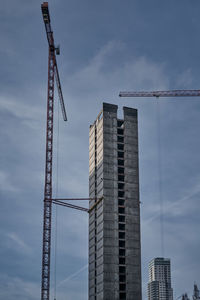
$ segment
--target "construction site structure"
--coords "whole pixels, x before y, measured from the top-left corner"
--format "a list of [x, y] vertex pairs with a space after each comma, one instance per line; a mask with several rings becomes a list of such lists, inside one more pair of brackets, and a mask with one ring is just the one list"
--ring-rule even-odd
[[141, 249], [140, 226], [140, 214], [138, 160], [138, 131], [137, 110], [132, 108], [124, 107], [124, 118], [120, 120], [117, 116], [118, 105], [103, 103], [103, 107], [96, 120], [90, 127], [89, 148], [89, 192], [91, 198], [104, 198], [99, 203], [94, 199], [90, 199], [90, 208], [95, 207], [89, 213], [89, 300], [100, 299], [104, 300], [129, 299], [134, 299], [141, 300]]

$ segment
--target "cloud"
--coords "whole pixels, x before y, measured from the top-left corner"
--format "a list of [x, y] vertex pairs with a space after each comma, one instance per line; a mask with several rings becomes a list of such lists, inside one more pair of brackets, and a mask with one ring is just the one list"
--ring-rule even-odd
[[77, 271], [72, 274], [57, 284], [57, 287], [59, 287], [72, 279], [87, 269], [88, 269], [88, 264], [85, 265]]
[[162, 89], [167, 88], [169, 82], [164, 70], [164, 64], [158, 64], [148, 59], [144, 56], [134, 56], [127, 62], [126, 60], [118, 65], [115, 63], [117, 62], [110, 59], [119, 55], [123, 56], [124, 49], [126, 45], [115, 41], [111, 41], [100, 49], [96, 56], [89, 61], [86, 66], [80, 69], [69, 78], [67, 84], [69, 87], [68, 91], [69, 91], [71, 95], [79, 95], [82, 99], [86, 93], [87, 95], [87, 101], [92, 98], [93, 102], [101, 95], [109, 98], [118, 97], [118, 94], [121, 89], [129, 90], [136, 89], [151, 89], [158, 88]]
[[39, 298], [40, 288], [39, 284], [33, 282], [27, 281], [21, 278], [17, 277], [12, 277], [5, 275], [0, 274], [0, 298], [2, 299], [6, 299], [13, 300], [17, 298], [23, 300], [28, 300], [26, 299], [35, 300]]
[[32, 254], [33, 252], [32, 248], [25, 243], [15, 232], [9, 232], [11, 233], [7, 233], [7, 237], [10, 239], [11, 243], [10, 248], [17, 250], [21, 253], [28, 254]]
[[[184, 216], [187, 212], [188, 214], [188, 205], [192, 206], [191, 205], [191, 200], [197, 200], [194, 198], [200, 194], [200, 185], [196, 183], [196, 185], [192, 187], [189, 191], [185, 191], [185, 195], [181, 198], [179, 199], [175, 199], [174, 197], [173, 201], [166, 203], [164, 201], [164, 210], [163, 214], [167, 216], [167, 218], [171, 217], [175, 218], [178, 216]], [[160, 204], [158, 204], [153, 206], [153, 207], [149, 209], [148, 213], [149, 215], [150, 211], [153, 216], [144, 220], [143, 225], [144, 226], [149, 226], [149, 222], [150, 223], [155, 220], [159, 220], [160, 222], [160, 215], [161, 213], [160, 208]]]
[[194, 85], [194, 80], [193, 76], [192, 71], [191, 69], [188, 69], [186, 70], [181, 74], [177, 77], [177, 87], [181, 89], [191, 89], [192, 85], [193, 83]]
[[18, 187], [12, 183], [11, 176], [7, 174], [8, 173], [3, 170], [0, 170], [0, 190], [3, 192], [17, 192], [19, 191], [19, 187]]
[[9, 113], [15, 117], [22, 120], [32, 120], [39, 119], [45, 115], [43, 111], [42, 113], [41, 110], [39, 106], [33, 105], [30, 102], [26, 103], [25, 104], [25, 99], [20, 99], [20, 101], [17, 97], [13, 98], [15, 97], [12, 98], [7, 95], [3, 96], [0, 97], [0, 109], [2, 112], [5, 111]]

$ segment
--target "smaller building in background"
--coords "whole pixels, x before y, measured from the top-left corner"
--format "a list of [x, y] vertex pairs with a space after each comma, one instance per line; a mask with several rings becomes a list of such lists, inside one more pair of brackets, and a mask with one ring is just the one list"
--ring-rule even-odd
[[[200, 293], [197, 285], [195, 282], [194, 286], [192, 300], [196, 300], [200, 299]], [[190, 298], [189, 298], [187, 293], [186, 293], [181, 296], [175, 299], [179, 300], [177, 299], [181, 298], [181, 300], [190, 300]]]
[[190, 300], [187, 294], [188, 293], [186, 293], [182, 295], [182, 300]]
[[193, 296], [193, 300], [195, 300], [200, 299], [200, 295], [199, 290], [196, 283], [194, 285]]
[[150, 261], [149, 266], [149, 273], [148, 294], [148, 300], [173, 300], [173, 290], [171, 286], [171, 268], [170, 259], [166, 258], [155, 258]]

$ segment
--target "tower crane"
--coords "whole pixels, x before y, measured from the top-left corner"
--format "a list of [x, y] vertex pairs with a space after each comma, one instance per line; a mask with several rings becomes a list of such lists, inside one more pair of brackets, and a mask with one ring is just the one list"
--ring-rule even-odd
[[50, 261], [51, 239], [51, 228], [52, 206], [52, 169], [53, 147], [53, 128], [54, 106], [54, 78], [56, 78], [56, 81], [58, 92], [60, 102], [64, 121], [67, 121], [67, 119], [63, 96], [61, 86], [59, 74], [57, 64], [56, 57], [59, 53], [59, 48], [55, 47], [53, 33], [51, 26], [51, 24], [48, 6], [48, 2], [44, 2], [41, 6], [42, 13], [46, 31], [49, 48], [48, 61], [48, 81], [47, 104], [47, 110], [46, 133], [46, 152], [45, 175], [44, 202], [43, 227], [43, 241], [42, 264], [42, 273], [41, 296], [41, 300], [49, 300], [50, 276]]
[[[64, 121], [67, 121], [67, 117], [65, 107], [57, 64], [56, 55], [60, 55], [60, 48], [55, 46], [48, 5], [48, 2], [43, 2], [41, 5], [42, 14], [46, 32], [49, 49], [48, 54], [48, 78], [47, 101], [47, 108], [46, 131], [46, 149], [45, 172], [44, 202], [43, 227], [43, 239], [42, 262], [42, 271], [41, 294], [41, 300], [49, 300], [50, 282], [50, 265], [51, 243], [51, 228], [52, 208], [52, 204], [60, 205], [66, 207], [82, 211], [89, 213], [97, 206], [99, 202], [103, 200], [103, 197], [97, 198], [68, 198], [52, 199], [52, 174], [53, 146], [53, 131], [54, 109], [54, 78], [56, 81], [57, 87], [60, 104]], [[66, 201], [81, 200], [95, 200], [95, 203], [89, 208], [84, 207], [64, 202]]]

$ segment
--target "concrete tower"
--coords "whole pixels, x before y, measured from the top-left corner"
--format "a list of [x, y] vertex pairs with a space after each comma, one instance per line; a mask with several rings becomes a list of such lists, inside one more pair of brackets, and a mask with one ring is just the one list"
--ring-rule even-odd
[[173, 290], [171, 287], [171, 270], [170, 259], [160, 258], [154, 258], [149, 264], [149, 273], [148, 294], [148, 300], [173, 300]]
[[[90, 126], [89, 150], [89, 193], [91, 198], [97, 198], [90, 201], [90, 208], [92, 208], [89, 215], [89, 300], [116, 300], [120, 299], [135, 300], [141, 300], [141, 256], [140, 233], [140, 215], [139, 192], [138, 157], [138, 133], [137, 110], [135, 109], [124, 107], [124, 119], [122, 120], [117, 118], [117, 106], [111, 104], [103, 103], [103, 108], [93, 125]], [[103, 196], [102, 200], [97, 200]]]

